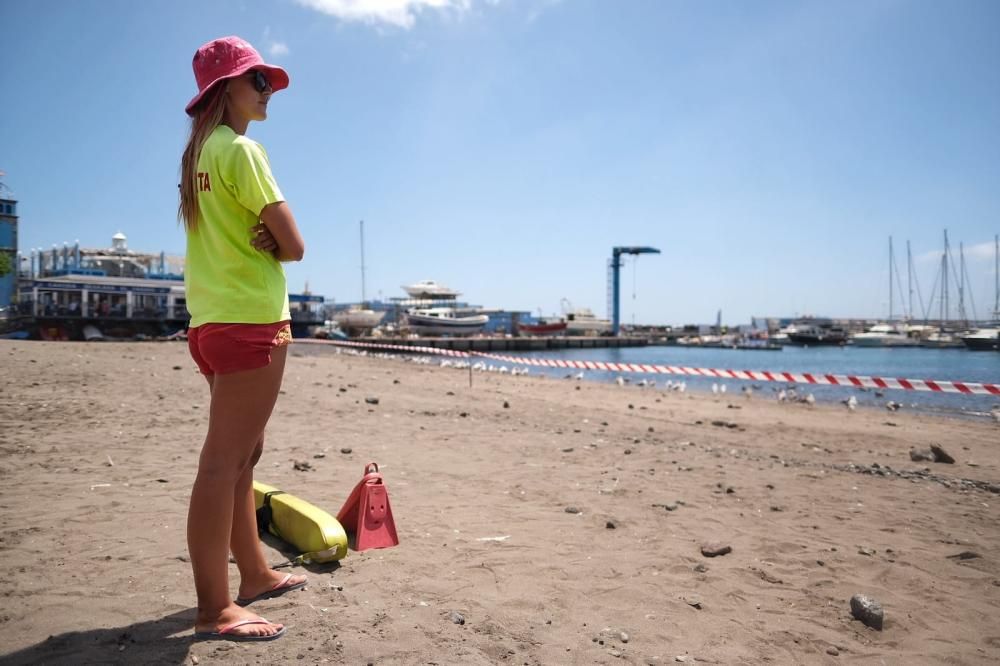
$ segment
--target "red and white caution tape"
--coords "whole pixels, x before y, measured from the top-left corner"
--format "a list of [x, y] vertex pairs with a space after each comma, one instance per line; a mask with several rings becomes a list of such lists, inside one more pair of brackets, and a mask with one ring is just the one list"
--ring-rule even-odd
[[461, 357], [481, 357], [526, 366], [603, 371], [680, 375], [727, 379], [854, 387], [1000, 396], [1000, 384], [987, 383], [876, 377], [849, 375], [699, 368], [653, 364], [641, 364], [521, 357], [483, 352], [469, 352], [426, 347], [417, 347], [344, 341], [315, 340], [303, 339], [295, 342], [317, 342], [339, 346], [369, 348]]

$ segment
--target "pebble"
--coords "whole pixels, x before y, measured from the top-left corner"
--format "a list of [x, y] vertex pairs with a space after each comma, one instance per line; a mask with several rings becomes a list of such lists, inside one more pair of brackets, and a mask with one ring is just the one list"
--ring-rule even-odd
[[503, 406], [504, 409], [509, 409], [510, 407], [510, 405], [508, 401], [504, 401]]
[[616, 526], [615, 522], [609, 520], [609, 521], [606, 522], [606, 529], [616, 529], [617, 526]]
[[348, 447], [342, 447], [339, 451], [343, 454], [348, 454], [352, 453], [352, 448]]
[[827, 648], [826, 653], [832, 656], [837, 656], [839, 655], [839, 651], [834, 647], [832, 646]]
[[456, 611], [452, 611], [450, 615], [450, 620], [454, 623], [458, 625], [465, 625], [465, 617], [460, 613]]
[[732, 550], [731, 546], [718, 542], [709, 542], [703, 544], [701, 547], [701, 553], [706, 557], [715, 557], [725, 555], [733, 551]]
[[955, 464], [955, 459], [944, 450], [940, 445], [932, 444], [930, 447], [934, 457], [934, 462], [949, 464]]
[[307, 461], [293, 461], [293, 468], [297, 471], [315, 471], [311, 464]]
[[365, 400], [366, 404], [377, 405], [379, 404], [379, 398], [375, 397], [366, 397]]
[[580, 513], [580, 509], [574, 506], [568, 506], [563, 510], [567, 513], [572, 514], [578, 514]]
[[884, 612], [881, 606], [875, 599], [859, 594], [855, 594], [850, 601], [851, 610], [852, 616], [868, 626], [879, 631], [883, 629]]

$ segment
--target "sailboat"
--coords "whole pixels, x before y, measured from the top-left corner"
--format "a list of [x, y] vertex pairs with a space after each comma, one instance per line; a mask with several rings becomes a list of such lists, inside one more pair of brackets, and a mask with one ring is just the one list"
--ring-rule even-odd
[[[911, 336], [908, 325], [893, 322], [893, 301], [894, 291], [893, 286], [896, 267], [894, 256], [892, 238], [890, 235], [889, 240], [889, 304], [888, 323], [879, 323], [872, 326], [864, 332], [851, 335], [851, 342], [858, 347], [911, 347], [920, 345], [920, 338]], [[908, 270], [910, 277], [912, 274], [908, 250]], [[910, 307], [912, 308], [912, 290]]]
[[386, 312], [378, 312], [366, 307], [364, 251], [364, 220], [360, 224], [361, 254], [361, 276], [362, 280], [361, 305], [354, 305], [334, 313], [332, 317], [333, 321], [350, 336], [364, 335], [380, 324]]
[[993, 316], [994, 324], [980, 328], [960, 338], [969, 350], [976, 351], [1000, 351], [1000, 235], [996, 235], [995, 240], [995, 299]]

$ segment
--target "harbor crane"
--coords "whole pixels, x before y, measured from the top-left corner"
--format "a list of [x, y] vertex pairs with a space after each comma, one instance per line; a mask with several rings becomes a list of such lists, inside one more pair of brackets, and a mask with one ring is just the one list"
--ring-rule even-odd
[[659, 254], [660, 250], [652, 247], [630, 246], [615, 246], [613, 251], [609, 266], [612, 273], [611, 295], [612, 305], [612, 335], [618, 336], [620, 332], [620, 269], [623, 264], [621, 255], [626, 254], [634, 255], [645, 254]]

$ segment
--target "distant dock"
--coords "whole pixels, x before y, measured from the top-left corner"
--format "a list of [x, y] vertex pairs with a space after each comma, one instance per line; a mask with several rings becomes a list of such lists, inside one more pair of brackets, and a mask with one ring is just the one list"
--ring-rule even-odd
[[460, 351], [486, 352], [511, 351], [538, 351], [572, 349], [600, 348], [644, 347], [651, 343], [647, 338], [629, 337], [561, 336], [557, 337], [514, 337], [510, 338], [496, 337], [429, 337], [413, 338], [391, 337], [365, 337], [351, 338], [353, 342], [411, 347], [430, 347]]

